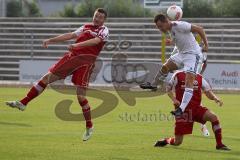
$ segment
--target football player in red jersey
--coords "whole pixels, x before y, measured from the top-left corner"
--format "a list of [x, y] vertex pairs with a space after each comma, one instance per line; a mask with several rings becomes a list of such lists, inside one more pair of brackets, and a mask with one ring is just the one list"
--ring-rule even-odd
[[73, 32], [63, 34], [43, 41], [43, 47], [47, 48], [49, 44], [57, 43], [62, 42], [73, 39], [76, 39], [75, 43], [68, 46], [69, 51], [55, 64], [49, 69], [49, 72], [44, 75], [30, 90], [24, 98], [19, 101], [9, 101], [5, 103], [11, 107], [16, 108], [23, 111], [26, 107], [29, 102], [41, 94], [48, 84], [56, 81], [61, 79], [65, 79], [67, 76], [72, 75], [72, 82], [76, 85], [77, 95], [78, 100], [83, 112], [84, 117], [86, 121], [86, 130], [83, 136], [83, 141], [87, 140], [91, 137], [93, 130], [93, 124], [91, 119], [91, 115], [90, 106], [85, 96], [85, 93], [88, 86], [90, 76], [94, 67], [94, 63], [97, 57], [102, 49], [108, 38], [109, 34], [108, 28], [104, 24], [107, 17], [107, 13], [103, 8], [98, 8], [95, 12], [93, 18], [92, 23], [83, 25], [80, 28]]
[[[213, 92], [210, 86], [206, 80], [199, 74], [197, 74], [194, 83], [194, 87], [193, 96], [186, 109], [182, 115], [175, 117], [176, 122], [175, 123], [175, 138], [167, 138], [160, 140], [156, 142], [155, 147], [162, 147], [168, 144], [178, 146], [182, 143], [184, 135], [193, 133], [192, 132], [194, 122], [198, 122], [204, 125], [207, 121], [211, 122], [213, 131], [215, 135], [216, 143], [216, 149], [221, 150], [231, 150], [222, 143], [222, 131], [218, 117], [215, 114], [205, 107], [201, 106], [202, 92], [203, 90], [205, 94], [210, 100], [214, 100], [221, 107], [223, 103]], [[167, 87], [168, 95], [173, 102], [175, 108], [179, 107], [183, 98], [185, 87], [185, 79], [186, 73], [183, 71], [179, 71], [174, 74], [171, 79]], [[174, 94], [174, 90], [175, 92], [175, 97]]]

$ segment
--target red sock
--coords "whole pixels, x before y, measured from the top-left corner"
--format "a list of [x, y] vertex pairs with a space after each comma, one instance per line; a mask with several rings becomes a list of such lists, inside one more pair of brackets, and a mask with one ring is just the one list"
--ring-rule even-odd
[[166, 138], [168, 144], [173, 145], [175, 144], [175, 138]]
[[29, 92], [28, 92], [26, 97], [19, 101], [23, 104], [26, 105], [30, 102], [30, 101], [36, 97], [41, 93], [42, 93], [42, 91], [46, 88], [46, 84], [45, 84], [41, 81], [39, 81], [36, 85], [32, 86], [32, 87]]
[[90, 107], [88, 103], [88, 100], [86, 99], [81, 102], [79, 102], [82, 108], [82, 110], [86, 123], [86, 127], [88, 128], [92, 128], [93, 124], [92, 125], [91, 115], [91, 111]]
[[217, 146], [219, 146], [223, 145], [222, 140], [222, 129], [221, 129], [219, 121], [218, 120], [213, 122], [212, 123], [212, 128], [215, 135], [215, 139], [216, 139]]

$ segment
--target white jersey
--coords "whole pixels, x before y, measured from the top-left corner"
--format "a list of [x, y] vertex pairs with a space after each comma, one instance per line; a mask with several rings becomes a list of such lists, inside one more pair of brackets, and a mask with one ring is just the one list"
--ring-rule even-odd
[[171, 34], [173, 41], [175, 44], [180, 54], [181, 53], [185, 53], [198, 54], [201, 52], [199, 44], [197, 43], [193, 34], [191, 31], [191, 24], [187, 22], [181, 21], [173, 21], [172, 24]]

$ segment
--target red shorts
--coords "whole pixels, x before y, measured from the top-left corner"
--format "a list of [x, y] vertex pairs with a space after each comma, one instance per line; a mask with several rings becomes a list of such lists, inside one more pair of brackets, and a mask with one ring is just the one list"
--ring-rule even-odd
[[51, 67], [50, 66], [49, 72], [53, 73], [53, 74], [58, 76], [62, 79], [65, 79], [67, 76], [72, 75], [72, 81], [74, 84], [84, 88], [88, 87], [90, 77], [94, 67], [94, 61], [93, 57], [84, 55], [83, 56], [75, 55], [70, 52], [67, 52], [58, 62]]
[[208, 111], [209, 110], [205, 107], [199, 106], [190, 106], [186, 108], [186, 109], [181, 117], [176, 118], [175, 127], [175, 135], [181, 135], [188, 134], [192, 134], [193, 126], [194, 122], [198, 122], [204, 124], [207, 122], [203, 120], [203, 117], [206, 111]]

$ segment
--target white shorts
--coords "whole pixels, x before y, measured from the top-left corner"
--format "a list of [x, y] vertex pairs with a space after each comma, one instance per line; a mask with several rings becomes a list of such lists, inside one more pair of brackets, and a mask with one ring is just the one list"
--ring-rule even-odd
[[173, 55], [168, 59], [177, 65], [178, 69], [182, 69], [186, 72], [190, 72], [191, 73], [196, 74], [200, 72], [202, 67], [202, 53], [197, 54], [189, 53], [177, 53]]

